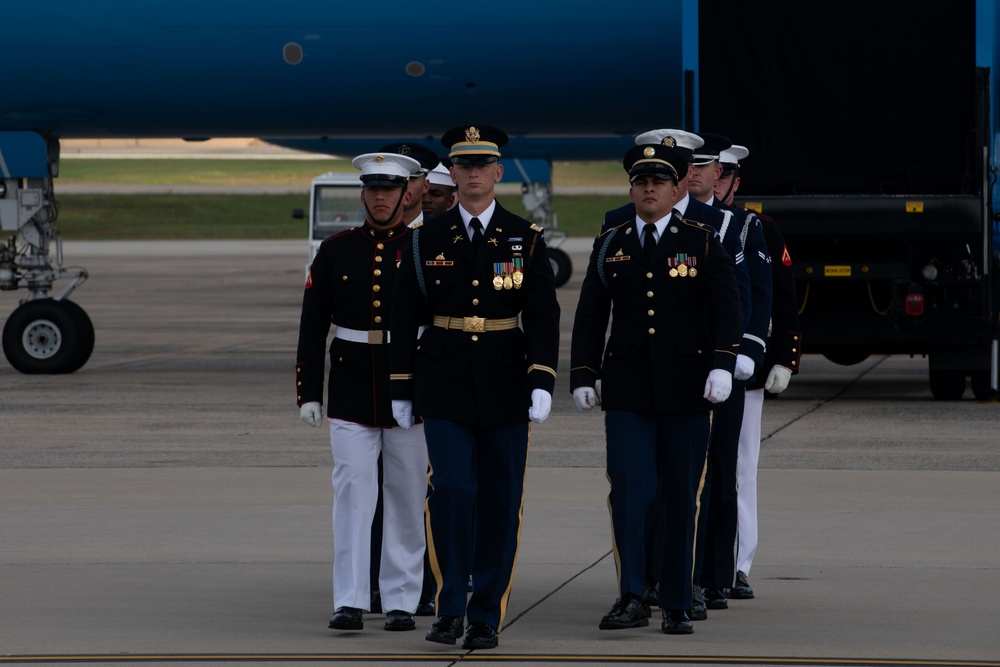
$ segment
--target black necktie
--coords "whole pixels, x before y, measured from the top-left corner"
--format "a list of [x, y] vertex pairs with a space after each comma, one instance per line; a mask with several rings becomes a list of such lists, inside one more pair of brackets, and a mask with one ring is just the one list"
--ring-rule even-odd
[[656, 243], [654, 235], [656, 228], [655, 224], [650, 223], [646, 223], [644, 228], [643, 237], [643, 251], [647, 264], [651, 262], [653, 254], [655, 249]]
[[480, 219], [473, 217], [470, 222], [470, 226], [473, 230], [472, 244], [474, 250], [478, 251], [482, 243], [483, 233], [483, 229]]

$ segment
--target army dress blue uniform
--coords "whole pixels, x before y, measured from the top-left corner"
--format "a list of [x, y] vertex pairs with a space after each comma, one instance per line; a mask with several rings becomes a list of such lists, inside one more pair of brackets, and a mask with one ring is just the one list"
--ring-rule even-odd
[[[664, 229], [650, 262], [645, 261], [634, 217], [608, 230], [595, 240], [573, 325], [570, 388], [593, 387], [599, 378], [602, 382], [601, 405], [606, 414], [607, 462], [611, 490], [609, 496], [620, 598], [644, 596], [647, 567], [660, 581], [659, 604], [665, 611], [691, 609], [693, 553], [698, 489], [703, 479], [713, 406], [703, 396], [707, 376], [714, 368], [733, 373], [742, 330], [740, 298], [731, 260], [710, 226], [673, 215]], [[657, 563], [646, 564], [647, 516], [651, 511], [658, 515], [658, 530], [667, 545]], [[605, 332], [613, 309], [610, 335], [605, 346]]]
[[[416, 609], [422, 585], [425, 542], [422, 505], [426, 494], [427, 454], [421, 428], [400, 429], [392, 415], [389, 382], [390, 347], [389, 323], [393, 287], [401, 256], [409, 243], [410, 231], [402, 221], [388, 229], [373, 227], [367, 219], [364, 225], [328, 238], [320, 247], [309, 270], [301, 311], [296, 368], [297, 403], [300, 407], [313, 402], [322, 403], [328, 335], [332, 324], [336, 329], [329, 347], [330, 370], [327, 385], [327, 408], [334, 465], [332, 476], [334, 552], [333, 577], [334, 607], [368, 611], [370, 602], [369, 575], [372, 522], [379, 493], [377, 459], [381, 453], [384, 463], [384, 533], [381, 562], [380, 583], [384, 608], [412, 614]], [[386, 163], [377, 169], [389, 171]]]
[[[428, 549], [438, 588], [436, 607], [440, 618], [467, 616], [470, 624], [485, 624], [498, 631], [501, 627], [513, 577], [520, 532], [528, 436], [528, 412], [533, 388], [553, 392], [558, 355], [559, 307], [541, 228], [511, 213], [495, 202], [480, 217], [485, 227], [478, 254], [470, 241], [460, 205], [412, 230], [415, 239], [404, 252], [392, 302], [392, 398], [412, 402], [412, 413], [424, 419], [431, 469], [429, 480], [432, 490], [427, 501]], [[473, 576], [474, 590], [467, 603], [468, 574]], [[419, 326], [427, 327], [417, 340]]]

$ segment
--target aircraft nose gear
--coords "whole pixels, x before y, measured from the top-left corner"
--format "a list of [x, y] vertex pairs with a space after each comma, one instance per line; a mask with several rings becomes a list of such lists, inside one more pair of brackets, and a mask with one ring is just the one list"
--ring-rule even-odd
[[[55, 223], [58, 210], [53, 194], [53, 175], [58, 173], [59, 143], [33, 132], [0, 132], [0, 230], [17, 234], [0, 246], [0, 290], [9, 291], [25, 286], [31, 294], [9, 317], [3, 328], [2, 342], [5, 355], [14, 368], [25, 374], [48, 374], [71, 373], [82, 367], [90, 357], [94, 346], [94, 327], [83, 309], [66, 298], [88, 277], [85, 270], [70, 271], [63, 268], [60, 236]], [[54, 280], [71, 278], [68, 285], [50, 298]], [[49, 253], [51, 246], [55, 249], [54, 263]]]

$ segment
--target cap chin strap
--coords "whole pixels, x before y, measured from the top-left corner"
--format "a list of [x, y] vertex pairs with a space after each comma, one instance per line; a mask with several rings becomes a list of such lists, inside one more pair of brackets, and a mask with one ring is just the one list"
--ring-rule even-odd
[[738, 173], [738, 168], [733, 174], [729, 187], [724, 196], [719, 200], [724, 204], [728, 201], [729, 197], [733, 190]]
[[[407, 186], [405, 183], [400, 190], [400, 196], [398, 201], [388, 219], [387, 223], [393, 220], [401, 205], [403, 196], [407, 190]], [[367, 201], [363, 200], [366, 214], [370, 220], [375, 221], [375, 219], [368, 206]]]

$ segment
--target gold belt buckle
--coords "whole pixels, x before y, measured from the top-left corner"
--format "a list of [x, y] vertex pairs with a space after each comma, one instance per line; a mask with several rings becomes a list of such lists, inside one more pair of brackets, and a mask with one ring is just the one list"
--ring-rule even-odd
[[463, 331], [470, 332], [481, 332], [485, 331], [485, 318], [473, 316], [474, 317], [463, 317]]
[[380, 330], [368, 330], [368, 345], [378, 345], [383, 344], [384, 340], [384, 331]]

